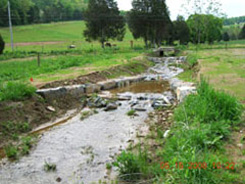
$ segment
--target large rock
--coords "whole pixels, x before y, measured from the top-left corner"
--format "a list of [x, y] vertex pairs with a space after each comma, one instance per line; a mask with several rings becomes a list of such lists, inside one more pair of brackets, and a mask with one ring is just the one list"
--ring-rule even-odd
[[117, 87], [117, 85], [116, 81], [112, 80], [108, 81], [102, 82], [97, 83], [101, 86], [101, 90], [108, 90], [113, 89]]
[[191, 94], [197, 93], [196, 92], [196, 87], [188, 86], [180, 86], [182, 87], [178, 87], [176, 91], [177, 96], [177, 100], [180, 102], [182, 102], [185, 98], [186, 97]]
[[109, 111], [116, 110], [118, 107], [119, 106], [115, 103], [110, 103], [106, 106], [105, 111]]
[[85, 90], [86, 94], [88, 94], [97, 93], [101, 91], [101, 86], [97, 84], [88, 84], [85, 86]]

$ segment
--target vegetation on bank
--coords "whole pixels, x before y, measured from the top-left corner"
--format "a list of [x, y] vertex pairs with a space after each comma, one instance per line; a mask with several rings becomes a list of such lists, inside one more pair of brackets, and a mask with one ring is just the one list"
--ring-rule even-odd
[[3, 101], [9, 100], [14, 101], [22, 100], [26, 98], [30, 97], [35, 93], [36, 89], [36, 88], [28, 84], [23, 83], [19, 82], [8, 82], [4, 83], [0, 81], [0, 102]]
[[[240, 182], [238, 175], [241, 165], [235, 164], [225, 156], [223, 144], [228, 140], [232, 130], [232, 126], [240, 123], [242, 109], [242, 105], [238, 102], [236, 98], [222, 92], [215, 90], [203, 79], [198, 86], [197, 94], [188, 96], [182, 104], [175, 110], [174, 117], [175, 122], [168, 137], [166, 139], [162, 136], [156, 136], [156, 140], [161, 146], [156, 149], [147, 146], [138, 150], [124, 152], [119, 156], [114, 164], [119, 170], [121, 179], [135, 182], [139, 180], [150, 181], [154, 183], [164, 182], [167, 183], [195, 184], [200, 183], [228, 183], [236, 181]], [[221, 165], [225, 169], [220, 169]]]

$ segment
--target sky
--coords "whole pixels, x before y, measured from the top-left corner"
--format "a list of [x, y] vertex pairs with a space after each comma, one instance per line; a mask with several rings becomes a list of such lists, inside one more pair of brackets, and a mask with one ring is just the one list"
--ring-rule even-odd
[[[224, 13], [229, 17], [245, 16], [245, 0], [218, 0], [222, 5], [222, 7], [221, 7]], [[171, 19], [174, 20], [176, 19], [177, 15], [179, 15], [179, 14], [183, 15], [187, 12], [183, 10], [182, 5], [188, 1], [186, 0], [166, 0], [167, 5], [169, 8]], [[130, 10], [132, 6], [131, 5], [131, 1], [133, 0], [116, 0], [118, 3], [119, 9], [122, 10]], [[201, 0], [204, 1], [206, 0]]]

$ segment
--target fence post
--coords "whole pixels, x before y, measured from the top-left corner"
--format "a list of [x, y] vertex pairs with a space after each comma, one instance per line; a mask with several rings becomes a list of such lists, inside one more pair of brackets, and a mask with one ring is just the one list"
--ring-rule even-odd
[[37, 57], [38, 67], [40, 67], [40, 53], [38, 53]]

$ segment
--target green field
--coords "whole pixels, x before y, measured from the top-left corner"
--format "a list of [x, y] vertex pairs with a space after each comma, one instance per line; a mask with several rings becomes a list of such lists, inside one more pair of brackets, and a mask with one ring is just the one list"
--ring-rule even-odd
[[[67, 50], [67, 46], [73, 44], [77, 45], [77, 50], [86, 49], [92, 47], [96, 48], [101, 46], [98, 42], [94, 42], [90, 43], [86, 42], [84, 37], [83, 32], [85, 28], [85, 21], [70, 21], [68, 22], [63, 22], [48, 24], [40, 24], [21, 26], [17, 26], [13, 27], [14, 39], [14, 43], [27, 43], [23, 45], [15, 44], [15, 50], [20, 51], [38, 51], [61, 50]], [[121, 47], [130, 47], [130, 40], [133, 40], [133, 37], [130, 31], [127, 29], [123, 42], [112, 41], [113, 44], [116, 44]], [[10, 37], [9, 28], [0, 28], [0, 33], [3, 37], [6, 43], [10, 43]], [[142, 45], [142, 40], [135, 41], [137, 45]], [[5, 51], [10, 51], [10, 45], [8, 44]], [[26, 42], [43, 42], [45, 43], [40, 43], [32, 44]], [[46, 43], [48, 42], [55, 42], [53, 43]]]

